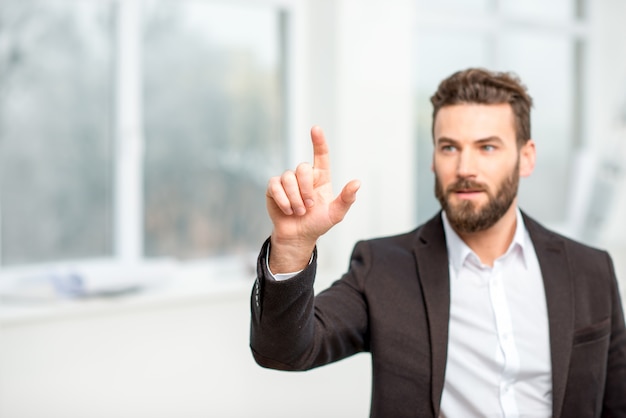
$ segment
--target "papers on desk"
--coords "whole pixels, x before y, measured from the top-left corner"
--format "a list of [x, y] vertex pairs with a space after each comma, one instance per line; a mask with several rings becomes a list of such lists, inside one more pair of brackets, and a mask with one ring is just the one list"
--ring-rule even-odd
[[62, 299], [97, 297], [113, 297], [144, 290], [164, 284], [173, 278], [176, 267], [176, 262], [170, 259], [149, 261], [142, 263], [123, 263], [108, 261], [92, 261], [75, 264], [39, 266], [20, 269], [16, 268], [8, 274], [4, 273], [0, 279], [0, 299], [20, 301], [50, 301]]

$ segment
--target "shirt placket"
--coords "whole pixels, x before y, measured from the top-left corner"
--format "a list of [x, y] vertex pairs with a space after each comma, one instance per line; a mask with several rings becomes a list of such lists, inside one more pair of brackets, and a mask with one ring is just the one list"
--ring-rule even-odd
[[494, 314], [495, 319], [498, 344], [503, 363], [499, 384], [499, 397], [504, 417], [517, 417], [519, 414], [515, 394], [514, 382], [519, 372], [519, 356], [513, 336], [513, 332], [511, 316], [505, 292], [502, 273], [503, 269], [502, 262], [499, 260], [495, 262], [489, 278], [489, 293]]

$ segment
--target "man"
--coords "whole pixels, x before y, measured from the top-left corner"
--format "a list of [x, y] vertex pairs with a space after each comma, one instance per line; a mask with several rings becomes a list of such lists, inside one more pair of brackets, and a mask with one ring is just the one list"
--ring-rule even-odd
[[530, 135], [530, 110], [532, 103], [522, 83], [511, 74], [469, 68], [443, 80], [433, 98], [433, 122], [435, 193], [443, 209], [429, 221], [407, 234], [360, 242], [355, 247], [347, 274], [316, 297], [313, 291], [316, 263], [316, 240], [342, 219], [356, 198], [359, 181], [349, 182], [335, 199], [332, 194], [327, 143], [319, 127], [312, 128], [314, 165], [304, 164], [269, 181], [266, 204], [274, 229], [259, 256], [258, 276], [252, 296], [251, 350], [259, 365], [284, 370], [304, 370], [336, 361], [358, 352], [371, 351], [373, 368], [371, 417], [626, 417], [626, 329], [614, 271], [609, 255], [552, 233], [517, 209], [518, 178], [531, 175], [535, 162], [535, 144]]

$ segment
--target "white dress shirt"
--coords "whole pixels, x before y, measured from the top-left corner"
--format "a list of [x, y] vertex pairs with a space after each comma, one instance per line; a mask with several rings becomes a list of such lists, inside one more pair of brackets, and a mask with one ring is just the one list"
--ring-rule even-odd
[[552, 385], [548, 319], [542, 275], [532, 241], [524, 225], [521, 213], [517, 209], [517, 225], [513, 240], [505, 254], [496, 260], [492, 267], [482, 264], [477, 256], [461, 239], [451, 227], [444, 213], [442, 213], [449, 257], [451, 299], [446, 373], [441, 405], [441, 417], [550, 417], [552, 412]]

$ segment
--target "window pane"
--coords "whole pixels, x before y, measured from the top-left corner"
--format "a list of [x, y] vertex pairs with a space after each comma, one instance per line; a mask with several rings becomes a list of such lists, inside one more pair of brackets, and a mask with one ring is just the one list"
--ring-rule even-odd
[[417, 77], [416, 81], [418, 118], [417, 128], [418, 144], [418, 163], [417, 167], [418, 189], [417, 199], [418, 221], [422, 222], [435, 214], [441, 208], [434, 195], [434, 176], [431, 169], [433, 147], [431, 130], [432, 124], [432, 106], [430, 102], [430, 98], [437, 88], [440, 81], [454, 72], [470, 67], [486, 67], [488, 62], [488, 43], [483, 36], [463, 33], [431, 32], [422, 31], [418, 34], [417, 49]]
[[280, 16], [276, 9], [207, 2], [162, 2], [152, 2], [146, 9], [144, 41], [144, 82], [146, 149], [145, 160], [145, 248], [146, 256], [174, 256], [185, 259], [203, 257], [223, 253], [254, 250], [271, 230], [264, 207], [266, 182], [270, 172], [278, 172], [284, 160], [282, 81], [280, 45]]
[[111, 68], [112, 10], [107, 2], [64, 2], [5, 0], [0, 5], [0, 196], [1, 264], [10, 264], [107, 255], [111, 253], [111, 110]]
[[[519, 75], [528, 88], [534, 102], [532, 114], [532, 135], [537, 147], [537, 161], [535, 171], [530, 177], [521, 181], [520, 192], [520, 206], [545, 222], [562, 222], [565, 217], [569, 183], [569, 164], [573, 149], [574, 102], [579, 99], [575, 94], [576, 89], [574, 47], [574, 42], [570, 37], [541, 33], [519, 31], [509, 33], [501, 37], [500, 52], [501, 69], [512, 70]], [[547, 72], [545, 63], [550, 64]]]
[[514, 17], [563, 20], [575, 18], [576, 13], [576, 2], [579, 0], [552, 0], [548, 1], [542, 0], [501, 0], [501, 5], [503, 12]]

